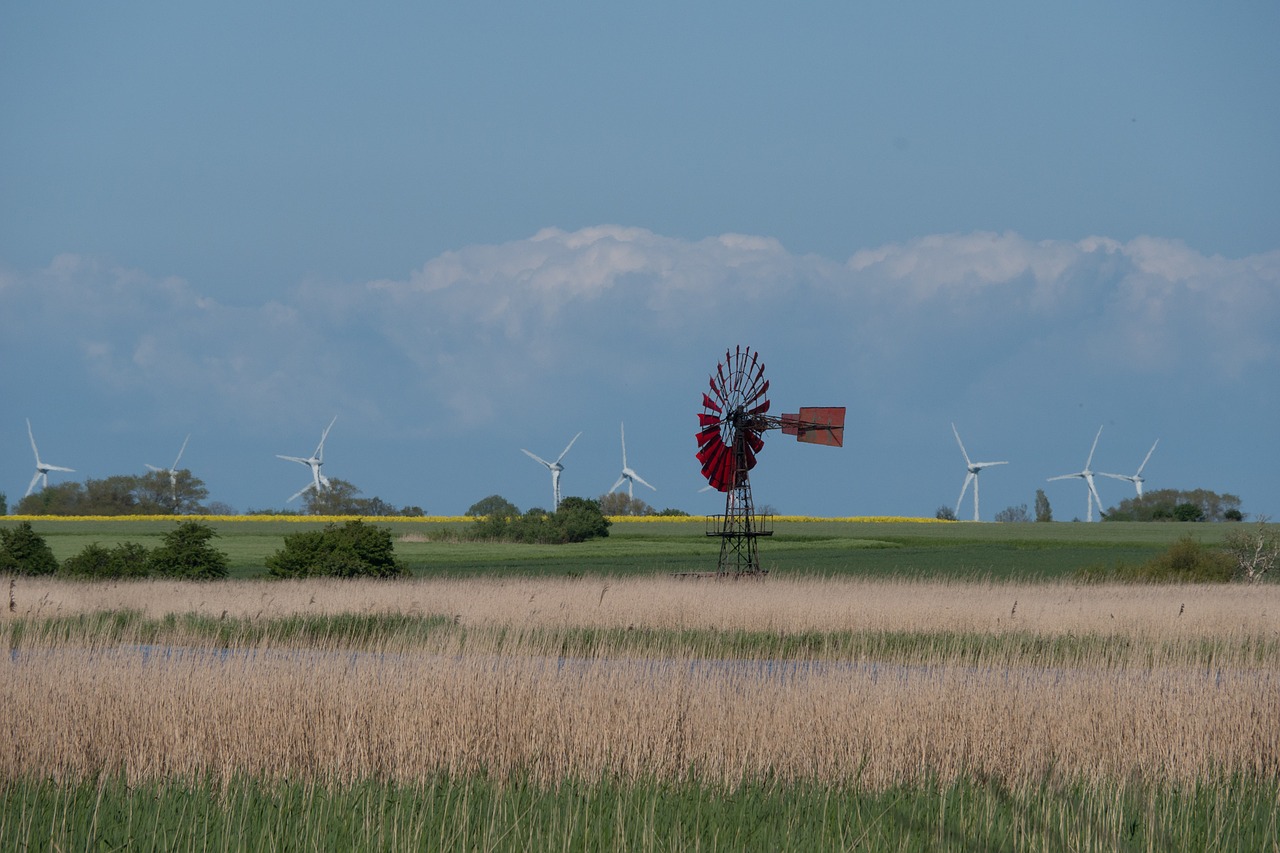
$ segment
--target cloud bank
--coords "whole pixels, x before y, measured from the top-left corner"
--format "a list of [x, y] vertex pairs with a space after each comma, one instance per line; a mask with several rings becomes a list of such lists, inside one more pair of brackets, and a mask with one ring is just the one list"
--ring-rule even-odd
[[1205, 255], [1169, 239], [1032, 241], [1013, 233], [942, 234], [858, 251], [846, 260], [797, 255], [768, 237], [727, 234], [691, 242], [638, 228], [604, 225], [571, 232], [548, 228], [526, 239], [448, 251], [398, 279], [355, 282], [308, 280], [287, 295], [250, 306], [219, 303], [214, 282], [193, 282], [68, 253], [41, 269], [0, 272], [0, 309], [5, 398], [36, 412], [63, 396], [87, 396], [112, 419], [176, 423], [192, 418], [266, 430], [347, 410], [393, 434], [424, 437], [504, 430], [514, 417], [559, 426], [572, 411], [614, 422], [620, 410], [673, 410], [673, 423], [688, 416], [704, 377], [727, 346], [749, 343], [782, 368], [795, 393], [851, 401], [855, 407], [928, 417], [964, 399], [1019, 389], [1029, 405], [1044, 405], [1031, 386], [1122, 395], [1127, 387], [1155, 385], [1174, 395], [1253, 389], [1280, 364], [1280, 251], [1234, 259]]

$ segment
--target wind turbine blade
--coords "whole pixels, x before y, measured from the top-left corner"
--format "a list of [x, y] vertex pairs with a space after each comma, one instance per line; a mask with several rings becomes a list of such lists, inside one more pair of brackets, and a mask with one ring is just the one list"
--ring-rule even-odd
[[955, 511], [958, 517], [960, 507], [963, 501], [965, 495], [971, 482], [975, 479], [975, 475], [971, 472], [967, 472], [962, 487], [956, 506], [956, 510]]
[[154, 472], [160, 473], [165, 471], [167, 469], [160, 468], [152, 465], [146, 462], [145, 467]]
[[546, 467], [551, 468], [552, 464], [547, 462], [531, 452], [527, 450], [522, 448], [521, 450], [527, 455], [539, 463]]
[[40, 462], [37, 448], [29, 418], [26, 421], [30, 441], [37, 464], [39, 468]]
[[36, 485], [42, 476], [42, 473], [38, 468], [26, 491], [24, 497], [31, 495], [34, 490]]
[[1010, 464], [1006, 461], [996, 461], [994, 462], [986, 462], [972, 463], [972, 467], [979, 470], [991, 467], [1008, 464]]
[[174, 462], [172, 468], [176, 469], [184, 452], [190, 437], [190, 433], [186, 437]]
[[61, 472], [74, 473], [74, 469], [69, 469], [71, 468], [45, 464], [42, 469], [46, 472], [51, 471], [57, 471]]
[[1096, 502], [1099, 510], [1099, 517], [1101, 518], [1103, 505], [1095, 486], [1093, 476], [1089, 475], [1084, 478], [1088, 485], [1089, 491]]
[[1085, 466], [1085, 470], [1090, 469], [1091, 463], [1103, 427], [1101, 424], [1094, 441]]
[[622, 476], [612, 486], [609, 491], [610, 494], [617, 490], [623, 483], [627, 481], [627, 476]]
[[286, 503], [292, 502], [308, 491], [314, 488], [314, 483], [309, 483], [287, 499]]
[[963, 455], [967, 466], [971, 464], [965, 448], [961, 440], [954, 423], [951, 424], [955, 436]]
[[627, 468], [627, 463], [625, 445], [625, 424], [621, 423], [621, 435], [622, 457], [623, 468]]
[[1073, 474], [1061, 475], [1048, 478], [1047, 477], [1047, 481], [1055, 481], [1076, 478], [1080, 478], [1082, 475], [1078, 473]]
[[1139, 467], [1134, 477], [1141, 475], [1143, 469], [1151, 457], [1160, 439], [1157, 439]]
[[1102, 476], [1125, 481], [1132, 483], [1135, 481], [1136, 477], [1127, 475], [1121, 475], [1112, 473], [1100, 472], [1096, 472], [1098, 476]]
[[302, 458], [277, 454], [277, 458], [288, 461], [293, 461], [300, 464], [310, 466], [310, 460]]
[[574, 436], [556, 460], [557, 464], [561, 461], [582, 433], [580, 432]]
[[636, 475], [633, 471], [632, 478], [634, 481], [639, 482], [644, 485], [648, 487], [652, 490], [657, 491], [656, 488], [643, 479], [637, 474]]

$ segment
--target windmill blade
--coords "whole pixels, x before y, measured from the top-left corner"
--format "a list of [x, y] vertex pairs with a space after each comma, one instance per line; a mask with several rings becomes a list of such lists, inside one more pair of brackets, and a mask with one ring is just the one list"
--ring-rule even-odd
[[336, 420], [336, 414], [328, 426], [324, 430], [316, 451], [314, 455], [314, 458], [321, 460], [323, 459], [323, 447], [329, 433]]
[[46, 473], [52, 471], [71, 473], [74, 473], [74, 470], [67, 467], [58, 466], [54, 465], [44, 464], [41, 469]]
[[650, 484], [633, 471], [631, 474], [631, 479], [644, 485], [648, 487], [652, 490], [657, 491], [655, 487]]
[[1137, 480], [1137, 476], [1124, 475], [1102, 472], [1096, 472], [1096, 476], [1102, 476], [1133, 483]]
[[43, 475], [41, 470], [37, 469], [26, 491], [24, 497], [31, 495], [34, 490], [36, 485], [40, 480]]
[[163, 473], [167, 471], [167, 469], [157, 467], [150, 464], [146, 462], [145, 467], [150, 470], [157, 473]]
[[295, 500], [307, 492], [315, 487], [315, 483], [313, 482], [308, 484], [287, 499], [286, 503], [289, 503]]
[[1103, 427], [1101, 424], [1096, 435], [1085, 466], [1085, 470], [1090, 468], [1092, 460]]
[[528, 450], [522, 448], [521, 451], [539, 463], [548, 468], [553, 468], [552, 464], [542, 459]]
[[188, 433], [173, 464], [172, 469], [176, 469], [181, 459], [190, 438], [190, 434]]
[[1061, 475], [1047, 478], [1047, 481], [1056, 481], [1068, 479], [1082, 478], [1084, 473], [1072, 473], [1074, 474]]
[[556, 461], [557, 464], [562, 460], [582, 433], [580, 432], [574, 436], [559, 456]]
[[1140, 476], [1142, 472], [1158, 444], [1159, 440], [1157, 439], [1148, 452], [1142, 463], [1137, 470], [1135, 477]]
[[627, 477], [624, 475], [619, 478], [613, 485], [609, 490], [610, 494], [617, 490], [619, 486], [623, 484], [627, 481]]
[[309, 467], [311, 463], [309, 459], [291, 456], [276, 454], [277, 458], [288, 461], [292, 461]]
[[958, 516], [961, 504], [971, 482], [976, 481], [976, 475], [971, 472], [967, 472], [965, 477], [959, 497], [957, 501], [955, 513]]
[[1008, 464], [1008, 461], [996, 461], [992, 462], [984, 462], [972, 463], [971, 467], [979, 470], [991, 467]]
[[624, 471], [627, 467], [627, 461], [625, 445], [625, 423], [621, 423], [621, 438], [622, 460]]
[[1101, 518], [1103, 504], [1097, 491], [1092, 475], [1087, 475], [1084, 478], [1088, 486], [1089, 491], [1091, 494], [1098, 507], [1100, 516]]
[[965, 448], [953, 422], [951, 425], [958, 444], [959, 445], [966, 463], [966, 467], [970, 465], [970, 461]]

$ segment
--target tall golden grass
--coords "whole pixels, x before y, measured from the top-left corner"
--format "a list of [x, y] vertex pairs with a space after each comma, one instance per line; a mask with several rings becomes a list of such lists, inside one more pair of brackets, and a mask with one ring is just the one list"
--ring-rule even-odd
[[[183, 584], [153, 581], [112, 585], [26, 580], [17, 583], [18, 607], [0, 623], [0, 636], [12, 651], [0, 665], [0, 718], [5, 725], [0, 778], [36, 777], [72, 781], [117, 774], [129, 780], [268, 778], [343, 784], [366, 779], [411, 782], [444, 773], [518, 776], [551, 786], [570, 780], [690, 780], [732, 787], [755, 780], [856, 783], [873, 789], [967, 778], [1018, 786], [1099, 781], [1193, 784], [1237, 776], [1274, 781], [1280, 771], [1279, 590], [1269, 587], [1111, 587], [806, 580], [732, 582], [631, 579]], [[461, 630], [385, 636], [356, 650], [340, 635], [302, 650], [284, 634], [208, 654], [200, 635], [170, 637], [178, 653], [143, 655], [130, 635], [106, 640], [89, 625], [70, 633], [32, 630], [33, 618], [122, 608], [264, 618], [295, 613], [414, 612], [455, 616]], [[674, 632], [643, 659], [604, 651], [565, 661], [559, 654], [571, 631], [586, 628], [881, 632], [956, 633], [888, 661], [856, 651], [825, 661], [724, 662], [711, 641]], [[1070, 665], [1040, 661], [1021, 639], [1096, 637]], [[968, 651], [972, 639], [1004, 636], [1012, 642], [988, 644], [979, 663]]]

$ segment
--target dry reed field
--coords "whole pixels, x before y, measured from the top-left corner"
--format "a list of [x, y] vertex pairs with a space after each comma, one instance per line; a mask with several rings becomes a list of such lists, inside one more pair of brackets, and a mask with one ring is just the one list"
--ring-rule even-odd
[[[22, 580], [0, 628], [9, 652], [0, 684], [0, 717], [8, 728], [0, 779], [49, 778], [71, 782], [113, 776], [138, 784], [155, 781], [254, 778], [351, 785], [369, 779], [406, 783], [447, 775], [521, 778], [546, 787], [575, 782], [695, 781], [729, 790], [755, 782], [853, 785], [872, 790], [967, 778], [1019, 789], [1042, 784], [1119, 783], [1196, 786], [1234, 777], [1275, 782], [1280, 763], [1280, 587], [1102, 586], [780, 580], [726, 582], [629, 579], [184, 584], [153, 581], [111, 585]], [[160, 640], [142, 633], [143, 617], [111, 633], [83, 614], [131, 608], [155, 618], [197, 611], [207, 620], [282, 627], [214, 645], [207, 634], [171, 619]], [[435, 617], [431, 631], [407, 630], [412, 618], [372, 637], [333, 632], [301, 643], [279, 618], [353, 613]]]

